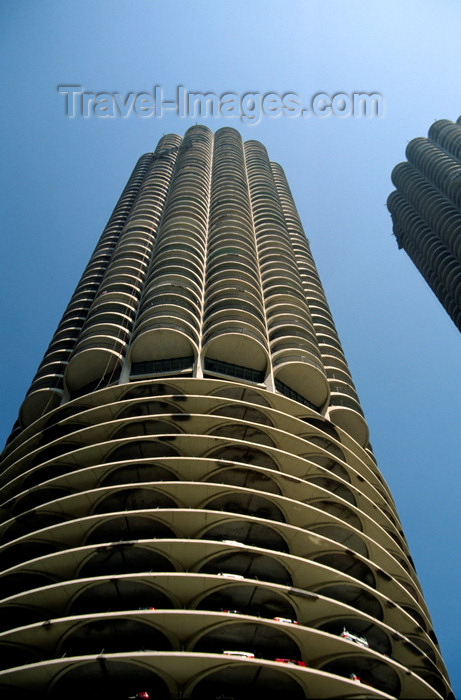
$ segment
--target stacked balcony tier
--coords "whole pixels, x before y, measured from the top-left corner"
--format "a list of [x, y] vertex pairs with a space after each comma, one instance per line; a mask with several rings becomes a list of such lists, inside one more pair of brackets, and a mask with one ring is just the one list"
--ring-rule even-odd
[[211, 172], [210, 160], [213, 146], [212, 133], [204, 127], [191, 128], [181, 146], [166, 202], [157, 241], [149, 268], [130, 347], [130, 360], [134, 363], [184, 357], [197, 358], [200, 342], [200, 330], [208, 219], [209, 195]]
[[274, 377], [275, 381], [294, 389], [317, 407], [323, 407], [327, 402], [329, 393], [328, 384], [317, 343], [308, 305], [305, 296], [275, 182], [265, 148], [258, 142], [250, 141], [245, 144], [245, 151], [253, 217], [259, 255], [260, 269]]
[[208, 244], [206, 290], [203, 326], [203, 355], [205, 366], [213, 366], [213, 362], [224, 363], [235, 363], [238, 357], [247, 368], [260, 372], [263, 379], [270, 370], [266, 323], [258, 258], [246, 171], [243, 145], [239, 135], [234, 129], [222, 129], [215, 135]]
[[272, 164], [272, 169], [283, 211], [305, 297], [308, 304], [314, 333], [314, 342], [318, 347], [328, 382], [329, 394], [329, 402], [328, 415], [333, 422], [348, 431], [362, 445], [367, 445], [369, 436], [368, 429], [337, 333], [318, 273], [287, 181], [283, 171], [278, 164]]
[[134, 320], [156, 237], [161, 215], [176, 157], [179, 137], [164, 137], [151, 159], [151, 166], [142, 183], [124, 228], [121, 232], [109, 264], [100, 285], [99, 293], [93, 303], [79, 335], [65, 373], [65, 381], [71, 393], [81, 389], [112, 375], [121, 368], [130, 339]]
[[117, 241], [152, 162], [152, 154], [145, 154], [139, 160], [115, 208], [61, 320], [36, 374], [20, 410], [20, 421], [22, 425], [27, 425], [41, 415], [59, 404], [64, 393], [64, 373], [80, 332], [88, 316], [89, 310], [98, 292], [103, 278], [111, 259]]
[[141, 689], [158, 698], [280, 698], [288, 699], [361, 697], [374, 698], [444, 698], [449, 692], [444, 667], [392, 499], [372, 459], [347, 433], [302, 404], [266, 390], [220, 379], [173, 379], [136, 382], [95, 391], [50, 412], [13, 441], [6, 456], [0, 485], [1, 509], [0, 689], [6, 697], [52, 698], [125, 698]]

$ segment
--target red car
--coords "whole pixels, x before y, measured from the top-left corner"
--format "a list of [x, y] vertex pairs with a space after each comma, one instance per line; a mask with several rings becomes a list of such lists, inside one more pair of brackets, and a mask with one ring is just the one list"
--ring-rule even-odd
[[298, 666], [305, 667], [307, 666], [305, 662], [301, 660], [290, 659], [280, 658], [275, 658], [275, 662], [283, 663], [285, 664]]
[[135, 694], [129, 696], [128, 700], [150, 700], [151, 697], [149, 693], [145, 691], [140, 691]]
[[365, 681], [358, 676], [354, 673], [351, 673], [349, 677], [351, 680], [357, 683], [368, 685], [369, 687], [373, 687], [371, 684], [366, 681]]

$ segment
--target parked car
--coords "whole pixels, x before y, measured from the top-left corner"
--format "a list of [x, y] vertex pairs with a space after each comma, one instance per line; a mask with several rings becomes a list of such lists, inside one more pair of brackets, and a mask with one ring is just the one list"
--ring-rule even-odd
[[283, 617], [278, 617], [278, 616], [273, 618], [274, 621], [283, 622], [285, 623], [298, 624], [298, 621]]
[[349, 677], [351, 680], [357, 683], [368, 685], [368, 686], [373, 687], [371, 684], [366, 681], [365, 681], [358, 676], [354, 673], [351, 673]]
[[256, 658], [255, 657], [254, 653], [245, 651], [233, 650], [224, 650], [222, 655], [233, 656], [247, 659], [254, 658]]
[[296, 666], [306, 667], [307, 665], [304, 661], [300, 660], [292, 659], [278, 658], [274, 658], [275, 662], [282, 663], [289, 665]]
[[238, 541], [234, 540], [227, 539], [223, 539], [222, 542], [223, 543], [231, 545], [241, 545], [242, 543]]
[[344, 628], [340, 635], [343, 638], [353, 642], [361, 646], [368, 648], [369, 644], [366, 638], [355, 634], [350, 632]]

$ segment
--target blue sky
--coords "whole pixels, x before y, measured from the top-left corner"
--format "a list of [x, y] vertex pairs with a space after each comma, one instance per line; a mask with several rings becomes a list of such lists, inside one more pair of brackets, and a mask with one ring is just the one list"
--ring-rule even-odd
[[[425, 135], [434, 119], [456, 119], [461, 113], [461, 2], [457, 0], [342, 0], [150, 1], [18, 1], [1, 4], [4, 124], [1, 200], [3, 228], [1, 269], [1, 439], [7, 436], [21, 402], [69, 298], [138, 156], [153, 149], [163, 133], [183, 133], [192, 123], [203, 122], [214, 130], [224, 125], [238, 127], [244, 139], [261, 139], [272, 158], [285, 168], [314, 255], [366, 416], [379, 466], [394, 496], [457, 698], [461, 698], [459, 578], [461, 573], [459, 512], [460, 474], [460, 334], [404, 252], [398, 251], [385, 203], [392, 186], [389, 173], [403, 158], [408, 140]], [[58, 85], [79, 85], [86, 93], [151, 93], [155, 85], [163, 87], [165, 99], [173, 99], [178, 84], [190, 92], [279, 94], [295, 93], [306, 107], [317, 93], [380, 93], [385, 100], [382, 118], [265, 116], [256, 124], [246, 124], [238, 118], [188, 118], [167, 110], [162, 117], [67, 117]]]

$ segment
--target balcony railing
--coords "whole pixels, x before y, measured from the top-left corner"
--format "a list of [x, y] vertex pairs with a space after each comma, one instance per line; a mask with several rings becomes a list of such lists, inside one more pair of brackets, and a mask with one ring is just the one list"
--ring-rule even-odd
[[265, 372], [242, 366], [236, 365], [222, 361], [209, 358], [205, 358], [205, 371], [209, 371], [227, 375], [238, 378], [258, 383], [264, 383]]
[[279, 380], [275, 378], [275, 386], [276, 390], [285, 396], [300, 403], [309, 407], [317, 412], [320, 412], [320, 409], [307, 399], [297, 392]]
[[155, 374], [169, 372], [178, 372], [187, 369], [192, 369], [194, 362], [194, 356], [186, 356], [188, 357], [161, 359], [162, 360], [145, 361], [133, 362], [131, 368], [131, 376], [136, 376], [148, 374]]

